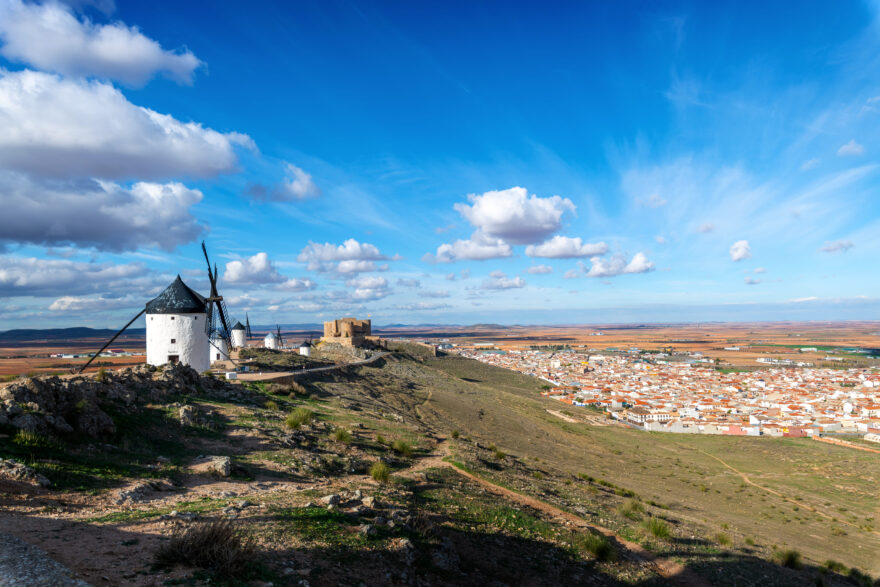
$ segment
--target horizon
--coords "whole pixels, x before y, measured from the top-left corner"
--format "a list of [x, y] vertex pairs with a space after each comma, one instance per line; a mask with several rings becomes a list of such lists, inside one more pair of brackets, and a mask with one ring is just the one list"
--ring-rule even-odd
[[880, 85], [872, 74], [880, 57], [880, 6], [875, 2], [764, 7], [676, 2], [659, 7], [563, 4], [544, 11], [522, 4], [451, 3], [437, 8], [364, 2], [255, 7], [243, 13], [236, 5], [94, 1], [61, 3], [0, 0], [0, 204], [0, 329], [77, 327], [118, 329], [179, 274], [197, 292], [209, 290], [200, 241], [219, 268], [219, 289], [235, 318], [262, 324], [317, 323], [345, 315], [410, 326], [652, 324], [875, 321], [880, 318], [880, 278], [870, 271], [880, 249], [880, 133]]

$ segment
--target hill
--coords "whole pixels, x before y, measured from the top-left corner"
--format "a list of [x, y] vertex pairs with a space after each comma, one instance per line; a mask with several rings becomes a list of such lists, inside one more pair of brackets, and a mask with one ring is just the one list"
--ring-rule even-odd
[[[16, 329], [0, 332], [0, 342], [24, 342], [48, 340], [56, 341], [95, 338], [108, 338], [116, 334], [117, 330], [103, 329], [96, 329], [85, 327], [70, 327], [72, 328], [48, 329]], [[123, 336], [145, 336], [145, 328], [128, 328]]]
[[[39, 422], [39, 409], [0, 422], [0, 455], [24, 460], [53, 484], [46, 490], [9, 482], [0, 489], [0, 528], [49, 551], [90, 582], [155, 584], [235, 577], [294, 585], [379, 584], [454, 585], [665, 584], [850, 584], [850, 568], [877, 573], [880, 547], [874, 521], [880, 464], [872, 454], [800, 439], [730, 438], [647, 433], [611, 425], [598, 414], [576, 410], [540, 396], [541, 381], [456, 356], [433, 357], [402, 344], [395, 353], [369, 366], [340, 368], [289, 384], [234, 385], [178, 368], [166, 372], [106, 373], [101, 381], [55, 382], [53, 389], [79, 384], [115, 423], [115, 431], [99, 441], [57, 432], [21, 433], [14, 424], [24, 416]], [[159, 567], [153, 565], [164, 544], [183, 545], [211, 520], [227, 520], [254, 539], [248, 565], [218, 569], [189, 550]], [[75, 396], [65, 417], [80, 426]], [[0, 401], [9, 405], [9, 387], [0, 391]]]

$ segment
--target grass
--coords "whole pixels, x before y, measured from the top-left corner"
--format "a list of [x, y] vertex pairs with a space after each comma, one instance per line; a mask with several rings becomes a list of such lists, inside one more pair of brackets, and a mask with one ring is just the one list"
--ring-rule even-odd
[[631, 520], [640, 520], [645, 512], [644, 505], [639, 501], [635, 499], [628, 499], [625, 503], [618, 507], [618, 513]]
[[391, 469], [387, 464], [381, 461], [378, 461], [373, 463], [370, 468], [370, 476], [376, 481], [380, 483], [386, 483], [390, 480]]
[[412, 457], [414, 450], [410, 443], [401, 439], [396, 439], [392, 444], [392, 450], [397, 453], [407, 458]]
[[341, 428], [337, 428], [333, 434], [333, 438], [336, 442], [346, 444], [350, 443], [352, 439], [352, 435], [348, 430]]
[[201, 568], [210, 572], [217, 579], [226, 580], [244, 577], [251, 571], [257, 551], [253, 539], [232, 521], [224, 519], [197, 523], [174, 533], [170, 540], [161, 545], [155, 555], [155, 563], [161, 567], [168, 567], [179, 564]]
[[453, 430], [451, 434], [452, 438], [454, 439], [458, 439], [460, 435], [460, 432], [457, 430]]
[[303, 425], [311, 423], [314, 418], [314, 413], [310, 410], [303, 407], [299, 407], [289, 413], [285, 420], [285, 425], [291, 429], [298, 429]]
[[801, 555], [799, 551], [792, 549], [786, 549], [784, 550], [779, 550], [774, 553], [774, 558], [778, 564], [787, 568], [798, 569], [801, 565]]
[[612, 544], [606, 536], [588, 531], [589, 532], [576, 534], [572, 537], [572, 543], [575, 548], [589, 552], [599, 561], [611, 561], [616, 559], [616, 552]]
[[265, 408], [271, 411], [278, 411], [279, 407], [278, 403], [272, 400], [270, 400], [265, 403]]
[[665, 540], [671, 536], [671, 531], [668, 523], [661, 519], [654, 517], [649, 517], [643, 523], [643, 527], [652, 535], [657, 538]]
[[733, 542], [730, 536], [723, 532], [719, 532], [714, 537], [716, 542], [722, 546], [727, 547], [731, 546]]

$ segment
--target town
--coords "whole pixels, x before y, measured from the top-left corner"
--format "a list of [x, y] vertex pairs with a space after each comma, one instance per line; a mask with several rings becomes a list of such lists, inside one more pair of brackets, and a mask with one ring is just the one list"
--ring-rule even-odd
[[544, 395], [571, 405], [600, 411], [619, 422], [646, 430], [680, 433], [794, 437], [836, 435], [880, 443], [880, 375], [873, 369], [775, 368], [747, 371], [715, 369], [711, 359], [700, 356], [674, 362], [666, 353], [644, 352], [637, 350], [599, 353], [596, 349], [530, 350], [507, 350], [444, 346], [445, 350], [486, 363], [542, 378], [547, 382]]

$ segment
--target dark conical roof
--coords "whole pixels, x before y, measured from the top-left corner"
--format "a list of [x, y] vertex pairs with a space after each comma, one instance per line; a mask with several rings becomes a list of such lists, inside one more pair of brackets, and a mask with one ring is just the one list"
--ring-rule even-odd
[[178, 275], [174, 282], [167, 287], [161, 294], [146, 304], [146, 314], [173, 314], [206, 313], [206, 302], [205, 298], [187, 286]]
[[240, 323], [242, 322], [238, 321], [237, 321], [231, 330], [246, 330], [245, 326]]

